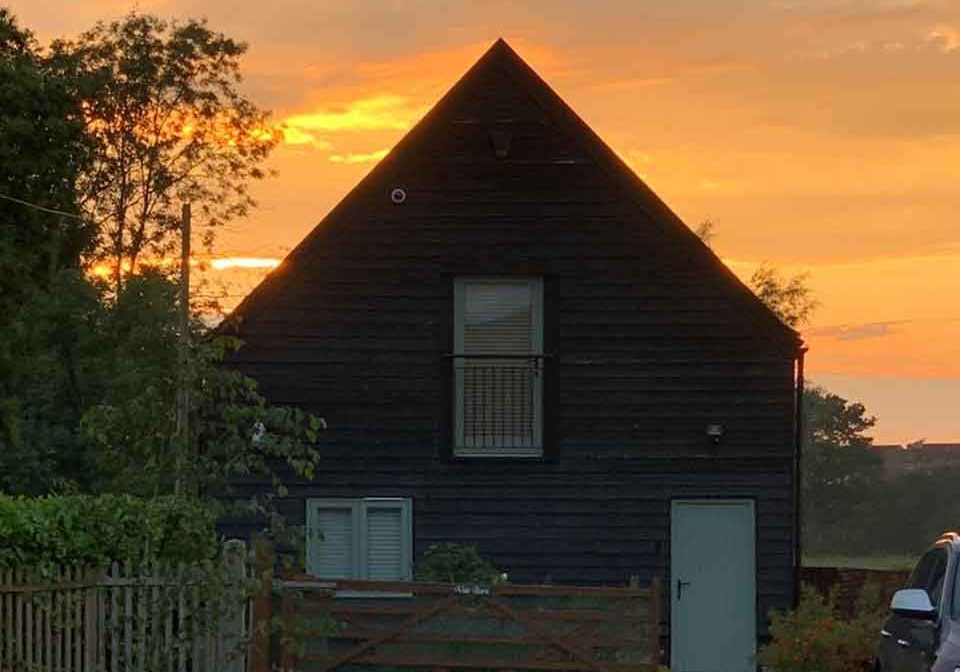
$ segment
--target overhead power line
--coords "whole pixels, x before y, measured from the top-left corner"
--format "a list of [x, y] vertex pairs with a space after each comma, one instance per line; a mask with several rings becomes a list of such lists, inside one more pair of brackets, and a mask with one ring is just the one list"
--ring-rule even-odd
[[84, 221], [83, 217], [74, 213], [72, 213], [44, 206], [22, 199], [0, 193], [0, 199], [6, 200], [20, 204], [30, 208], [50, 214], [54, 214], [72, 218], [77, 220]]

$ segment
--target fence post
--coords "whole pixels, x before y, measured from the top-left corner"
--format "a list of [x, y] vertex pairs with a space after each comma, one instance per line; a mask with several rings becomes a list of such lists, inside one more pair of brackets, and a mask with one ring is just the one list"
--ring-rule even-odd
[[259, 585], [258, 590], [253, 602], [251, 635], [249, 656], [250, 664], [250, 672], [270, 672], [272, 662], [271, 657], [270, 644], [272, 632], [272, 603], [274, 556], [272, 547], [269, 541], [263, 537], [257, 535], [253, 540], [256, 578]]
[[13, 645], [12, 636], [12, 593], [4, 590], [14, 584], [13, 575], [13, 569], [6, 569], [0, 568], [0, 669], [6, 670], [8, 666], [12, 668], [13, 660], [10, 654]]
[[296, 632], [295, 625], [295, 615], [292, 601], [287, 595], [281, 595], [282, 630], [281, 637], [281, 672], [291, 672], [295, 669], [296, 653], [296, 648], [299, 643]]
[[98, 570], [89, 567], [84, 573], [84, 581], [87, 585], [85, 589], [83, 655], [83, 669], [89, 672], [96, 670], [98, 664], [97, 653], [99, 637], [103, 634], [98, 632], [97, 626], [99, 619], [99, 590], [100, 576]]
[[[244, 636], [244, 604], [238, 604], [231, 607], [221, 622], [219, 638], [222, 642], [222, 646], [217, 646], [217, 656], [224, 658], [216, 662], [215, 668], [224, 672], [246, 672], [246, 657], [241, 648]], [[242, 540], [233, 539], [225, 542], [223, 554], [224, 572], [229, 583], [233, 587], [241, 585], [246, 577], [246, 546]]]

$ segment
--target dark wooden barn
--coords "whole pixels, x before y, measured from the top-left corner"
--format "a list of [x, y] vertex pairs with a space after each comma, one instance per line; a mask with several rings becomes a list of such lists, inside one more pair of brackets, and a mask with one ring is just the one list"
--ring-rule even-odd
[[308, 524], [308, 569], [317, 574], [377, 578], [407, 578], [418, 555], [435, 542], [468, 542], [516, 581], [619, 585], [636, 574], [643, 582], [659, 576], [670, 589], [665, 625], [675, 670], [753, 669], [752, 653], [765, 632], [768, 609], [790, 606], [796, 593], [796, 415], [801, 339], [771, 313], [505, 42], [499, 40], [239, 307], [228, 324], [246, 343], [230, 363], [258, 381], [269, 401], [303, 408], [326, 419], [322, 463], [314, 481], [290, 483], [286, 508], [292, 522]]

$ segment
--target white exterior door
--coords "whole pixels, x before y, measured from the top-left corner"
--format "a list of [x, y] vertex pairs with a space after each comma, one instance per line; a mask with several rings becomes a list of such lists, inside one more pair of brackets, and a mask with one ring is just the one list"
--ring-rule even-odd
[[671, 510], [671, 668], [677, 672], [753, 672], [756, 668], [756, 630], [755, 514], [753, 501], [748, 500], [684, 500], [672, 502]]

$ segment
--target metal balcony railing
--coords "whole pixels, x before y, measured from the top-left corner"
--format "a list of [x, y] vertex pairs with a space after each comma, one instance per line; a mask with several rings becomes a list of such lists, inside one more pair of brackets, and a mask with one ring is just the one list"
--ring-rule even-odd
[[524, 456], [542, 454], [542, 381], [544, 357], [540, 355], [497, 355], [453, 355], [455, 390], [455, 453], [459, 455]]

